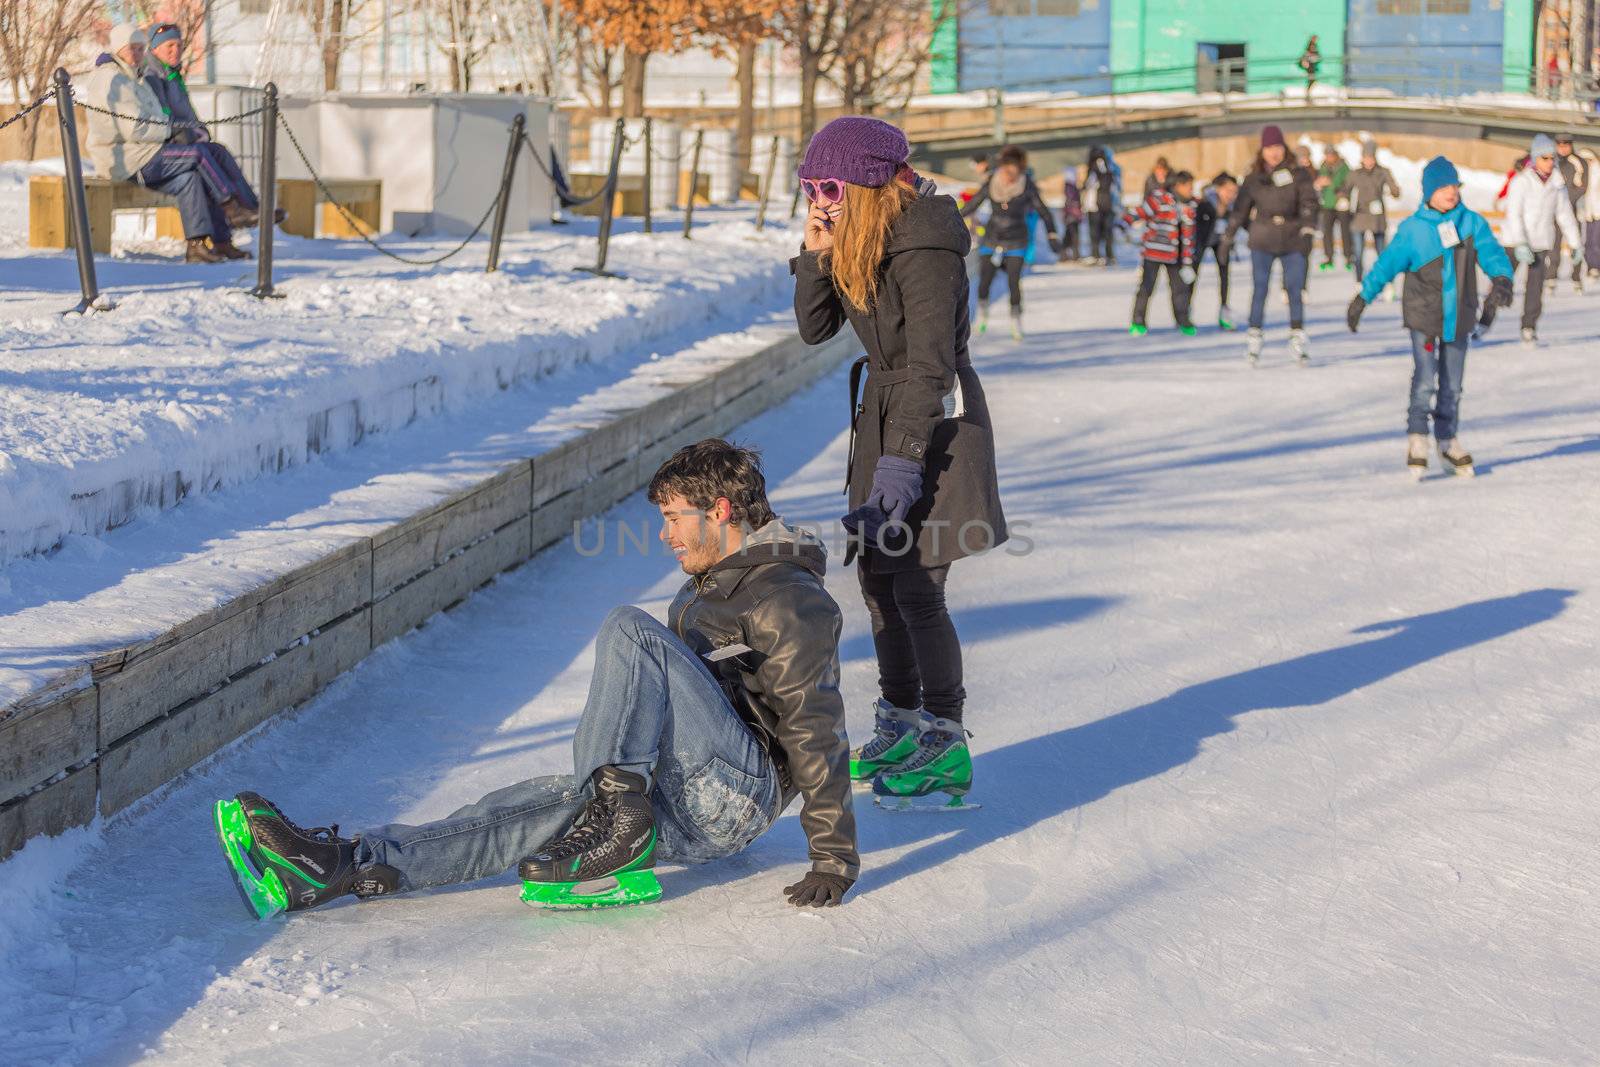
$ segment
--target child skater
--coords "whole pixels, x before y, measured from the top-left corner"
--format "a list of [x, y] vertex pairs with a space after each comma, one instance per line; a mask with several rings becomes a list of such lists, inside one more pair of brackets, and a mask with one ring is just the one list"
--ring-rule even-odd
[[1503, 308], [1512, 304], [1512, 265], [1485, 219], [1461, 203], [1460, 179], [1455, 165], [1438, 155], [1423, 168], [1423, 205], [1400, 225], [1393, 240], [1383, 251], [1348, 308], [1347, 322], [1354, 333], [1364, 310], [1398, 274], [1406, 273], [1402, 303], [1404, 325], [1410, 331], [1414, 361], [1408, 416], [1408, 471], [1418, 480], [1427, 472], [1429, 416], [1443, 464], [1456, 475], [1472, 476], [1473, 460], [1456, 435], [1466, 353], [1478, 310], [1476, 266], [1492, 279], [1487, 304]]
[[1154, 185], [1143, 202], [1126, 212], [1122, 221], [1127, 226], [1140, 219], [1145, 223], [1142, 250], [1142, 267], [1129, 333], [1140, 337], [1147, 333], [1146, 317], [1149, 300], [1155, 288], [1158, 275], [1164, 270], [1167, 275], [1174, 317], [1181, 333], [1192, 336], [1196, 333], [1190, 314], [1191, 295], [1200, 251], [1197, 240], [1197, 204], [1193, 197], [1193, 175], [1181, 170], [1168, 178], [1166, 185]]

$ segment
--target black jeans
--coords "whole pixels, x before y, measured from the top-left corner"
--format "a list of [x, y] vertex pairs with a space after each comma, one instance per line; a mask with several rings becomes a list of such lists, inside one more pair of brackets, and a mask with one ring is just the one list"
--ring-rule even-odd
[[1173, 315], [1177, 325], [1181, 327], [1191, 326], [1190, 312], [1191, 290], [1180, 275], [1180, 266], [1176, 264], [1164, 264], [1146, 259], [1142, 263], [1140, 281], [1133, 308], [1132, 320], [1135, 325], [1145, 325], [1149, 300], [1155, 288], [1158, 276], [1164, 270], [1166, 274], [1171, 296]]
[[1062, 239], [1063, 252], [1061, 257], [1062, 261], [1076, 261], [1079, 257], [1079, 240], [1080, 222], [1075, 220], [1070, 221], [1062, 220]]
[[960, 642], [946, 608], [944, 586], [950, 565], [877, 574], [864, 563], [856, 568], [870, 618], [879, 668], [880, 691], [885, 702], [904, 709], [925, 708], [930, 714], [961, 722], [965, 699]]
[[1521, 325], [1525, 328], [1535, 328], [1542, 313], [1542, 305], [1546, 278], [1557, 276], [1557, 263], [1559, 259], [1559, 248], [1552, 251], [1534, 252], [1534, 262], [1528, 266], [1525, 281], [1525, 297]]
[[[1211, 251], [1216, 263], [1219, 277], [1219, 294], [1221, 307], [1229, 307], [1231, 262], [1229, 257], [1220, 244], [1211, 246]], [[1197, 268], [1204, 263], [1202, 255], [1202, 262], [1196, 264]]]
[[[1007, 282], [1010, 305], [1013, 309], [1021, 310], [1022, 301], [1021, 278], [1025, 264], [1022, 255], [1004, 255], [1003, 260]], [[979, 286], [978, 295], [981, 303], [989, 300], [992, 286], [998, 271], [992, 254], [982, 256], [979, 266]]]
[[1324, 208], [1320, 210], [1324, 257], [1324, 261], [1330, 263], [1334, 261], [1334, 236], [1336, 227], [1339, 233], [1343, 253], [1347, 264], [1352, 259], [1352, 227], [1353, 213]]
[[1088, 258], [1103, 258], [1108, 262], [1114, 260], [1113, 243], [1114, 228], [1116, 217], [1111, 211], [1097, 211], [1088, 215], [1089, 243]]

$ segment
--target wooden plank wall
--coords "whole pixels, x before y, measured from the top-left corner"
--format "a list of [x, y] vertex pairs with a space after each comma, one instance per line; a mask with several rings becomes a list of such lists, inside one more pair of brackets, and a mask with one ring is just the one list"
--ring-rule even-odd
[[122, 811], [263, 722], [306, 701], [380, 645], [415, 628], [505, 571], [570, 535], [576, 524], [638, 491], [676, 447], [726, 433], [811, 384], [858, 350], [849, 332], [814, 348], [793, 337], [677, 388], [643, 407], [616, 413], [543, 455], [518, 461], [486, 480], [373, 536], [350, 544], [141, 644], [118, 650], [63, 674], [45, 689], [0, 711], [0, 860], [35, 836], [55, 834]]

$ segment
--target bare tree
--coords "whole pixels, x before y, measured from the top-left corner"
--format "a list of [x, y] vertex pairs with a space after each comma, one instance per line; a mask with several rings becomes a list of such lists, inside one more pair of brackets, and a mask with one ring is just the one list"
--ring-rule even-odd
[[817, 128], [817, 88], [822, 79], [829, 74], [839, 55], [845, 20], [843, 12], [850, 0], [785, 0], [774, 24], [776, 35], [794, 53], [800, 69], [800, 112], [799, 135], [803, 148]]
[[[0, 0], [0, 68], [17, 104], [23, 107], [48, 91], [54, 71], [102, 26], [104, 8], [100, 0]], [[37, 147], [40, 112], [35, 112], [20, 123], [24, 154], [31, 159]]]
[[575, 81], [578, 94], [602, 115], [609, 116], [613, 111], [615, 91], [621, 83], [620, 65], [621, 49], [606, 46], [596, 35], [580, 27], [574, 39]]
[[829, 80], [840, 91], [846, 111], [872, 114], [881, 109], [902, 111], [915, 91], [920, 77], [931, 56], [935, 33], [946, 21], [955, 18], [955, 3], [945, 3], [936, 14], [925, 0], [851, 0], [845, 8], [836, 61]]

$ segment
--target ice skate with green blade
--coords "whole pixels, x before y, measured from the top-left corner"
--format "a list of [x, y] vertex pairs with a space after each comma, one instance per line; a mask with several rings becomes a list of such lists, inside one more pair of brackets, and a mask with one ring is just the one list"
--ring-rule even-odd
[[271, 802], [254, 792], [240, 792], [232, 800], [217, 801], [213, 811], [218, 838], [246, 903], [260, 920], [282, 912], [312, 908], [349, 894], [365, 897], [392, 894], [399, 886], [398, 871], [383, 864], [357, 862], [357, 841], [339, 836], [337, 825], [305, 829], [292, 822]]
[[909, 760], [893, 771], [881, 773], [873, 780], [872, 788], [877, 806], [893, 811], [958, 811], [976, 809], [979, 805], [966, 800], [972, 785], [972, 764], [965, 731], [960, 723], [944, 718], [928, 717], [919, 736], [917, 751]]
[[603, 766], [591, 775], [595, 793], [568, 832], [519, 864], [522, 882], [521, 900], [533, 906], [556, 910], [585, 910], [647, 903], [659, 899], [663, 892], [654, 871], [657, 832], [645, 777], [615, 767]]
[[875, 728], [873, 737], [850, 755], [849, 768], [852, 782], [869, 782], [882, 772], [896, 768], [911, 758], [918, 750], [917, 738], [924, 718], [920, 710], [905, 709], [889, 704], [880, 698], [874, 705]]

